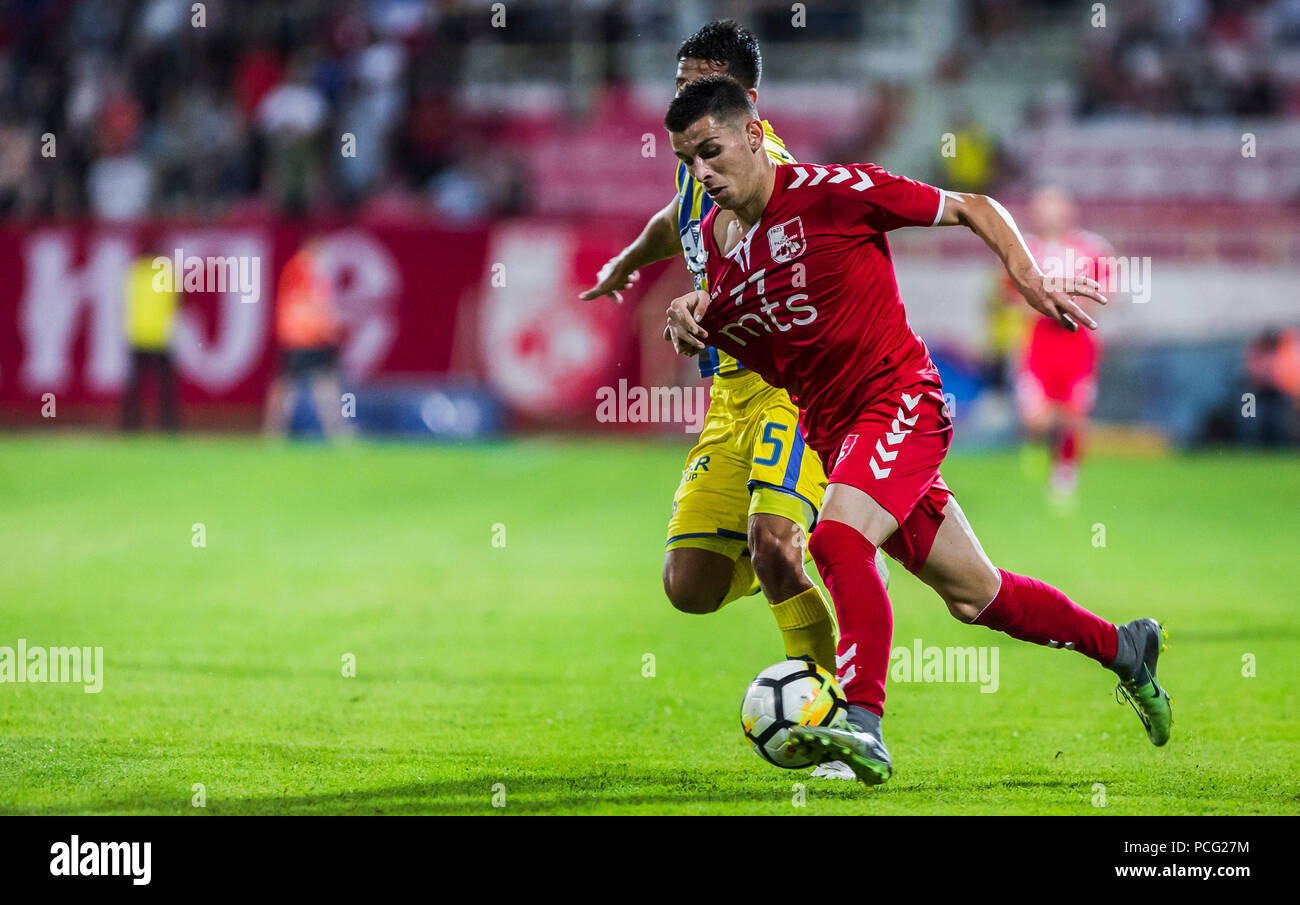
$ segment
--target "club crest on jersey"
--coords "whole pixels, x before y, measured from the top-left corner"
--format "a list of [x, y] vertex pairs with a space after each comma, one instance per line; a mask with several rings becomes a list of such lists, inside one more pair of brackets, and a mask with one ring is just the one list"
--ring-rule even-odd
[[858, 434], [849, 434], [843, 440], [836, 462], [841, 461], [851, 453], [858, 437]]
[[688, 263], [688, 268], [693, 275], [699, 275], [704, 273], [707, 265], [707, 253], [701, 240], [700, 221], [696, 219], [691, 221], [680, 234], [683, 250]]
[[785, 263], [793, 260], [803, 254], [807, 247], [804, 235], [801, 219], [797, 217], [768, 229], [767, 235], [772, 259], [777, 263]]

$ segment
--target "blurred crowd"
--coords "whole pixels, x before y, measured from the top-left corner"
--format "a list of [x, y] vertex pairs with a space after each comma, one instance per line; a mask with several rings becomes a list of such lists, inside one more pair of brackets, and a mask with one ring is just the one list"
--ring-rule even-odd
[[86, 215], [115, 221], [144, 215], [209, 216], [251, 206], [288, 213], [349, 209], [361, 202], [425, 208], [465, 219], [509, 213], [525, 204], [518, 171], [463, 128], [452, 103], [447, 65], [462, 37], [431, 3], [407, 0], [250, 2], [243, 0], [21, 0], [0, 6], [0, 217]]
[[[478, 0], [207, 0], [14, 0], [0, 5], [0, 218], [83, 216], [118, 221], [142, 216], [203, 217], [242, 212], [347, 212], [359, 207], [431, 212], [451, 221], [474, 221], [528, 210], [530, 184], [524, 167], [493, 131], [504, 126], [460, 107], [458, 89], [480, 77], [491, 45], [528, 46], [528, 75], [562, 82], [573, 78], [566, 47], [575, 41], [600, 50], [592, 64], [597, 85], [613, 85], [632, 77], [626, 45], [639, 40], [676, 42], [703, 15], [741, 15], [764, 41], [839, 41], [850, 47], [873, 27], [866, 6], [844, 0], [810, 4], [806, 28], [789, 29], [789, 3], [669, 4], [651, 0], [520, 0], [508, 4], [509, 28], [493, 29], [491, 4]], [[1259, 115], [1300, 109], [1297, 83], [1282, 76], [1300, 48], [1300, 0], [1136, 0], [1107, 4], [1110, 22], [1083, 35], [1078, 107], [1083, 116], [1130, 112]], [[953, 0], [971, 46], [1022, 31], [1070, 6], [1054, 0]], [[955, 183], [979, 182], [981, 173], [952, 173]], [[989, 137], [986, 163], [994, 169], [998, 152]]]
[[1115, 21], [1102, 28], [1090, 28], [1081, 77], [1080, 113], [1085, 116], [1121, 113], [1171, 113], [1200, 117], [1227, 116], [1270, 116], [1300, 110], [1300, 0], [1133, 0], [1122, 5], [1112, 4]]

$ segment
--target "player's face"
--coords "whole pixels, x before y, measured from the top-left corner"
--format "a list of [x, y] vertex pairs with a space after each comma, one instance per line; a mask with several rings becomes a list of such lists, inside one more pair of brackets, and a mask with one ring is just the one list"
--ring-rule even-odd
[[761, 181], [761, 168], [755, 154], [755, 126], [759, 137], [757, 146], [761, 148], [761, 125], [755, 120], [747, 122], [741, 117], [728, 122], [720, 121], [712, 115], [700, 118], [683, 132], [670, 134], [675, 155], [685, 163], [691, 176], [700, 184], [713, 202], [725, 210], [735, 210], [752, 197]]
[[1040, 236], [1048, 238], [1060, 237], [1073, 228], [1075, 215], [1073, 202], [1067, 194], [1061, 190], [1053, 187], [1045, 187], [1035, 192], [1030, 201], [1031, 226], [1034, 232]]

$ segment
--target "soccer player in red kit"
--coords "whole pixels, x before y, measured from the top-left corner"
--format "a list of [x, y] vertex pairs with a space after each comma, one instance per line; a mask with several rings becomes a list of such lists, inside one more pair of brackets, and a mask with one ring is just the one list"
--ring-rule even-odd
[[[1078, 480], [1078, 468], [1089, 418], [1096, 396], [1096, 377], [1102, 346], [1091, 330], [1069, 330], [1050, 318], [1035, 318], [1016, 374], [1015, 393], [1031, 454], [1044, 448], [1051, 460], [1050, 488], [1053, 500], [1061, 504], [1072, 499]], [[1029, 251], [1048, 277], [1080, 276], [1105, 285], [1113, 251], [1101, 236], [1077, 228], [1074, 202], [1062, 189], [1047, 185], [1035, 191], [1029, 204], [1031, 233], [1025, 238]], [[1009, 280], [1004, 283], [1008, 302], [1014, 303], [1020, 296]]]
[[833, 599], [841, 630], [836, 667], [849, 704], [849, 729], [802, 727], [793, 733], [803, 744], [823, 746], [822, 757], [843, 760], [868, 785], [886, 781], [893, 770], [880, 728], [892, 631], [891, 606], [873, 561], [880, 547], [938, 593], [956, 618], [1035, 643], [1074, 649], [1113, 670], [1156, 746], [1167, 742], [1171, 718], [1168, 696], [1155, 679], [1163, 629], [1153, 618], [1117, 626], [1089, 612], [1048, 584], [993, 567], [939, 471], [953, 434], [938, 375], [922, 340], [910, 329], [898, 291], [885, 232], [903, 226], [966, 225], [995, 250], [1028, 304], [1069, 329], [1096, 324], [1073, 297], [1105, 302], [1093, 280], [1066, 277], [1060, 290], [1051, 292], [1006, 210], [985, 196], [947, 192], [888, 173], [875, 165], [776, 165], [762, 152], [763, 128], [743, 87], [723, 75], [696, 80], [676, 95], [665, 119], [674, 150], [716, 205], [702, 225], [709, 288], [674, 299], [668, 311], [669, 336], [678, 350], [689, 354], [712, 344], [789, 392], [799, 407], [807, 443], [823, 457], [830, 484], [808, 546]]

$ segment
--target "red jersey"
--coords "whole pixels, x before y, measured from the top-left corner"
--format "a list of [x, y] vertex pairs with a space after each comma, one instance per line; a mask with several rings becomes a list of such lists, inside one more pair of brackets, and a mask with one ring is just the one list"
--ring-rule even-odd
[[701, 225], [711, 303], [701, 323], [712, 345], [733, 356], [775, 386], [786, 389], [801, 408], [806, 441], [830, 463], [842, 437], [872, 403], [900, 388], [942, 385], [924, 342], [910, 329], [899, 293], [885, 232], [899, 227], [936, 224], [944, 208], [940, 189], [892, 174], [873, 164], [829, 165], [777, 165], [773, 191], [759, 220], [739, 244], [724, 256], [713, 239], [716, 207]]
[[[1075, 230], [1058, 240], [1049, 241], [1033, 235], [1026, 235], [1026, 243], [1041, 271], [1049, 277], [1079, 276], [1094, 279], [1105, 289], [1109, 274], [1109, 262], [1113, 254], [1111, 246], [1100, 236], [1084, 230]], [[1089, 363], [1080, 367], [1091, 367], [1095, 364], [1097, 341], [1094, 332], [1082, 327], [1072, 333], [1054, 320], [1029, 311], [1033, 321], [1030, 344], [1042, 344], [1049, 354], [1066, 353], [1074, 360]], [[1003, 278], [1004, 291], [1009, 304], [1022, 305], [1024, 301], [1004, 273]], [[1091, 306], [1087, 300], [1076, 299], [1086, 310]]]
[[[1086, 398], [1077, 398], [1080, 382], [1096, 372], [1100, 359], [1101, 343], [1095, 333], [1083, 327], [1071, 332], [1052, 319], [1037, 315], [1022, 360], [1023, 368], [1038, 379], [1049, 399], [1062, 402], [1075, 402], [1089, 409], [1091, 390], [1083, 394]], [[1096, 280], [1105, 289], [1109, 274], [1109, 264], [1113, 251], [1105, 240], [1095, 234], [1081, 230], [1074, 230], [1059, 240], [1048, 241], [1032, 235], [1026, 237], [1026, 242], [1040, 269], [1047, 277], [1080, 276]], [[1079, 303], [1087, 310], [1092, 304], [1080, 298]]]
[[1109, 243], [1099, 235], [1085, 230], [1075, 229], [1058, 240], [1047, 240], [1031, 234], [1026, 236], [1026, 243], [1043, 273], [1049, 277], [1069, 275], [1087, 277], [1095, 280], [1104, 286], [1108, 278], [1110, 260], [1113, 255], [1113, 250]]

